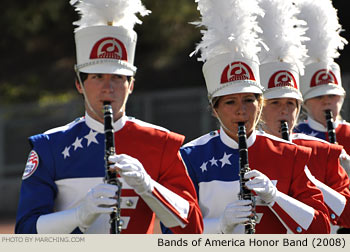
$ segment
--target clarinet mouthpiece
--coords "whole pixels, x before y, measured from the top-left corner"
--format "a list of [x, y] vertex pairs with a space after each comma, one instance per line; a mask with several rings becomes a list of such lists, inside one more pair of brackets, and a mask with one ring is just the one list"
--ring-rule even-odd
[[282, 120], [281, 123], [281, 134], [283, 139], [289, 141], [290, 141], [289, 133], [289, 129], [288, 124], [286, 121]]
[[327, 120], [329, 120], [333, 118], [333, 114], [331, 110], [329, 109], [328, 109], [324, 111], [326, 119]]

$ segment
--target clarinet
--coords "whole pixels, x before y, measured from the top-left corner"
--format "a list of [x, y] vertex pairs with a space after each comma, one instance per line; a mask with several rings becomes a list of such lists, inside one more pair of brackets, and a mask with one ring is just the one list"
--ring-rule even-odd
[[281, 121], [281, 129], [282, 139], [289, 141], [290, 141], [290, 139], [288, 129], [288, 123], [285, 121]]
[[[327, 127], [329, 142], [333, 144], [336, 144], [336, 135], [335, 130], [333, 124], [333, 115], [332, 111], [328, 109], [329, 110], [325, 110], [325, 115]], [[337, 231], [337, 234], [349, 234], [350, 232], [350, 228], [340, 227], [339, 228]], [[341, 163], [341, 165], [345, 168], [346, 163], [344, 164]]]
[[325, 110], [325, 115], [327, 127], [328, 136], [330, 144], [331, 143], [336, 143], [336, 137], [335, 130], [333, 124], [333, 115], [332, 111], [328, 109], [329, 110]]
[[240, 169], [239, 173], [240, 179], [240, 186], [239, 199], [242, 200], [251, 200], [252, 202], [253, 214], [249, 218], [248, 222], [244, 224], [245, 226], [245, 233], [248, 234], [254, 234], [255, 232], [256, 219], [255, 206], [255, 198], [253, 194], [250, 190], [245, 187], [245, 183], [249, 180], [244, 178], [245, 173], [249, 171], [250, 171], [248, 160], [248, 152], [246, 138], [246, 132], [244, 124], [244, 122], [239, 122], [238, 125], [238, 133], [239, 155], [239, 165]]
[[105, 169], [106, 171], [104, 181], [109, 184], [115, 185], [118, 187], [118, 191], [116, 193], [117, 204], [115, 209], [110, 215], [110, 234], [121, 234], [121, 225], [120, 216], [121, 210], [120, 206], [121, 200], [121, 191], [122, 185], [121, 181], [117, 178], [117, 172], [113, 172], [109, 170], [109, 160], [108, 162], [109, 157], [115, 154], [114, 132], [112, 123], [113, 121], [113, 114], [112, 107], [110, 102], [104, 102], [103, 106], [104, 120], [105, 145]]

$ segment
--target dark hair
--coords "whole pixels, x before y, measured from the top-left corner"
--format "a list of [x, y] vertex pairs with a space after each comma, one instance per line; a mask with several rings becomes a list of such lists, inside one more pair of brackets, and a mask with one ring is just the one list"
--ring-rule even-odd
[[[88, 77], [89, 74], [88, 73], [80, 72], [79, 71], [80, 78], [82, 83], [84, 83], [84, 82]], [[130, 84], [132, 77], [132, 76], [126, 76], [127, 79]]]
[[80, 72], [79, 73], [80, 79], [83, 84], [84, 82], [87, 78], [88, 77], [88, 73]]

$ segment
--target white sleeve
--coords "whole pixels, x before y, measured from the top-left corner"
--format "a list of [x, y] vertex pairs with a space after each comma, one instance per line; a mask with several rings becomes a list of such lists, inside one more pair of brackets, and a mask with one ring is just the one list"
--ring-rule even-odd
[[304, 229], [307, 230], [311, 224], [312, 223], [315, 212], [315, 210], [311, 207], [277, 190], [275, 202], [271, 205], [269, 205], [270, 208], [276, 215], [280, 220], [283, 225], [290, 231], [290, 230], [286, 224], [283, 220], [279, 218], [278, 214], [274, 211], [273, 206], [273, 204], [278, 204], [290, 217]]
[[220, 218], [203, 218], [203, 222], [204, 226], [203, 233], [208, 234], [217, 234], [221, 233], [220, 226]]
[[160, 184], [157, 182], [151, 179], [151, 191], [147, 191], [139, 195], [155, 213], [162, 223], [167, 227], [173, 227], [178, 226], [185, 227], [187, 223], [187, 219], [189, 211], [189, 202]]
[[345, 196], [344, 196], [328, 186], [316, 179], [311, 173], [308, 169], [305, 172], [310, 181], [314, 183], [322, 192], [324, 199], [324, 200], [327, 205], [337, 216], [341, 215], [344, 209], [346, 204], [346, 200]]
[[71, 209], [58, 212], [42, 215], [38, 218], [36, 225], [38, 235], [39, 234], [67, 234], [71, 233], [74, 229], [78, 227], [79, 223], [78, 219], [76, 215], [76, 208]]
[[[220, 228], [220, 218], [203, 218], [204, 229], [203, 230], [203, 234], [221, 234], [223, 233], [221, 229]], [[239, 224], [235, 226], [232, 231], [232, 234], [244, 234], [245, 232], [245, 227], [243, 224]]]
[[340, 163], [341, 165], [344, 169], [348, 175], [349, 177], [350, 175], [350, 157], [343, 148], [342, 150], [342, 153], [340, 155]]

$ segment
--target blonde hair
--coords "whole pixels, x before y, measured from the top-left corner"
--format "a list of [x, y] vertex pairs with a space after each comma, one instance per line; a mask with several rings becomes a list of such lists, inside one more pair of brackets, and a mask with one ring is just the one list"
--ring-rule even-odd
[[[296, 120], [294, 121], [294, 125], [289, 125], [289, 127], [291, 130], [298, 124], [300, 116], [300, 114], [302, 110], [302, 102], [300, 100], [296, 99], [295, 99], [297, 107], [297, 111]], [[263, 129], [265, 124], [265, 122], [263, 118], [261, 117], [258, 124], [259, 128]], [[269, 99], [264, 98], [263, 101], [263, 109], [266, 105], [266, 103]]]
[[[257, 128], [257, 126], [260, 120], [262, 112], [263, 107], [264, 99], [262, 94], [254, 93], [253, 93], [255, 96], [258, 102], [259, 112], [258, 110], [258, 115], [255, 121], [255, 128]], [[216, 113], [215, 108], [217, 108], [219, 100], [223, 97], [221, 96], [217, 96], [219, 97], [214, 97], [209, 103], [209, 109], [211, 112], [212, 116], [218, 119], [221, 125], [221, 120], [218, 118]]]

